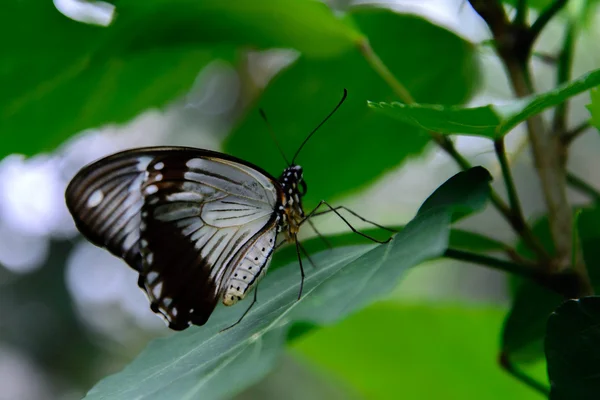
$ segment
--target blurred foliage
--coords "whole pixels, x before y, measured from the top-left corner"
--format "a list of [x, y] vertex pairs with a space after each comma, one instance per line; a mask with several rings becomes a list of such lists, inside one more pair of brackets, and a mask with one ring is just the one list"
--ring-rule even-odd
[[[497, 333], [505, 310], [480, 306], [452, 305], [410, 305], [391, 302], [383, 302], [372, 306], [331, 327], [321, 329], [300, 339], [293, 344], [294, 352], [309, 359], [322, 369], [343, 380], [347, 386], [354, 388], [365, 398], [372, 399], [402, 398], [407, 400], [426, 399], [542, 399], [523, 385], [515, 385], [513, 379], [501, 372], [499, 365], [494, 362], [496, 358]], [[544, 377], [544, 363], [535, 366], [534, 371], [537, 376]]]

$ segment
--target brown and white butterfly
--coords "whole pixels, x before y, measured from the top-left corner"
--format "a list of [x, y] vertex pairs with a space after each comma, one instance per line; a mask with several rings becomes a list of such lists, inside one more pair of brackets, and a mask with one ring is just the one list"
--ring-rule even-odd
[[[128, 150], [106, 157], [87, 166], [77, 173], [66, 189], [66, 203], [80, 232], [90, 241], [123, 259], [139, 273], [138, 285], [147, 293], [153, 311], [162, 315], [172, 330], [183, 330], [192, 324], [205, 325], [220, 298], [225, 305], [232, 305], [243, 299], [267, 271], [280, 232], [284, 241], [295, 242], [298, 253], [300, 246], [296, 236], [305, 216], [302, 206], [302, 198], [306, 191], [302, 168], [293, 163], [299, 151], [310, 137], [341, 105], [346, 96], [346, 91], [338, 105], [304, 141], [278, 180], [258, 166], [232, 156], [208, 150], [180, 147], [151, 147]], [[322, 202], [338, 215], [337, 210]], [[304, 274], [299, 256], [302, 279]]]

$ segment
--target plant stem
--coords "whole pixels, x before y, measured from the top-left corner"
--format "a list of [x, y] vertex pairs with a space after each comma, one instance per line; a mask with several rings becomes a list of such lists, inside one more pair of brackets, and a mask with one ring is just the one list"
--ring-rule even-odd
[[516, 6], [516, 15], [513, 23], [517, 25], [525, 25], [527, 21], [528, 9], [527, 4], [527, 0], [518, 0]]
[[515, 216], [516, 217], [524, 221], [525, 220], [518, 197], [513, 178], [508, 161], [505, 148], [504, 138], [499, 138], [494, 141], [494, 148], [500, 164], [505, 183], [510, 206]]
[[580, 178], [573, 174], [569, 172], [567, 172], [566, 178], [569, 185], [592, 198], [594, 202], [600, 203], [600, 192], [592, 186]]
[[574, 140], [591, 127], [589, 121], [584, 121], [577, 126], [571, 130], [564, 133], [562, 137], [562, 140], [566, 147], [568, 145]]
[[[540, 114], [531, 117], [527, 120], [528, 136], [531, 146], [537, 172], [540, 179], [548, 211], [551, 231], [556, 250], [556, 262], [548, 264], [549, 270], [561, 271], [569, 267], [571, 258], [572, 244], [571, 236], [572, 226], [572, 212], [567, 200], [566, 191], [565, 165], [566, 149], [558, 136], [550, 134]], [[521, 27], [514, 27], [508, 22], [503, 8], [497, 1], [471, 0], [472, 6], [484, 19], [490, 28], [496, 40], [499, 55], [508, 73], [516, 97], [524, 97], [534, 93], [529, 64], [532, 43], [551, 17], [564, 5], [562, 0], [556, 1], [546, 10], [540, 16], [530, 31], [523, 31]]]
[[551, 19], [565, 6], [568, 0], [555, 0], [551, 5], [544, 9], [533, 24], [529, 30], [530, 37], [529, 38], [530, 42], [529, 45], [531, 46]]
[[499, 363], [502, 368], [511, 375], [515, 378], [531, 388], [532, 389], [540, 393], [546, 397], [550, 396], [550, 391], [548, 387], [540, 382], [539, 382], [518, 369], [514, 365], [509, 359], [508, 353], [501, 352], [499, 359]]
[[463, 261], [486, 266], [490, 268], [517, 275], [527, 278], [539, 280], [543, 273], [541, 269], [537, 268], [537, 264], [527, 265], [519, 264], [509, 261], [496, 258], [481, 254], [474, 253], [456, 249], [449, 248], [444, 252], [444, 257], [456, 260]]
[[[569, 22], [566, 29], [562, 48], [558, 59], [557, 70], [556, 85], [558, 86], [570, 80], [572, 72], [572, 66], [574, 46], [574, 22]], [[567, 120], [569, 101], [567, 100], [555, 107], [552, 129], [553, 133], [560, 136], [564, 136], [566, 134]], [[564, 138], [562, 143], [565, 143]]]

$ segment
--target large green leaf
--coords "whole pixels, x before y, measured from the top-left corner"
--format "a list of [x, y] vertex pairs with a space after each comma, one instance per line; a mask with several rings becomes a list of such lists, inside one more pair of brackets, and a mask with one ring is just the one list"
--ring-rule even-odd
[[[302, 298], [297, 300], [300, 282], [297, 265], [293, 264], [279, 269], [268, 275], [260, 284], [259, 301], [236, 327], [221, 333], [218, 331], [234, 323], [244, 310], [244, 306], [230, 308], [218, 307], [208, 324], [203, 327], [193, 327], [183, 332], [152, 342], [141, 355], [121, 372], [103, 380], [88, 393], [86, 399], [109, 399], [219, 398], [236, 392], [259, 379], [271, 368], [283, 346], [290, 326], [295, 321], [313, 324], [329, 324], [378, 299], [393, 289], [406, 270], [426, 260], [440, 256], [447, 249], [451, 216], [457, 209], [463, 212], [470, 206], [472, 212], [480, 210], [487, 195], [478, 181], [474, 181], [471, 188], [460, 188], [469, 192], [460, 203], [437, 201], [441, 205], [419, 214], [388, 244], [376, 246], [367, 245], [337, 249], [320, 253], [312, 257], [318, 268], [305, 267], [307, 274]], [[460, 173], [445, 183], [429, 199], [443, 196], [464, 173]], [[487, 182], [490, 175], [478, 174]]]
[[598, 398], [600, 391], [600, 297], [594, 296], [564, 302], [548, 319], [547, 333], [545, 347], [548, 366], [548, 373], [551, 384], [550, 400], [589, 400]]
[[445, 134], [459, 134], [479, 136], [494, 139], [504, 136], [520, 123], [541, 112], [562, 103], [572, 97], [600, 84], [600, 70], [594, 70], [571, 82], [565, 84], [550, 91], [515, 100], [509, 103], [501, 105], [490, 105], [472, 108], [466, 108], [458, 106], [447, 106], [435, 104], [406, 104], [395, 102], [369, 102], [370, 107], [379, 112], [416, 127]]
[[105, 28], [75, 22], [62, 15], [48, 1], [33, 0], [25, 2], [12, 2], [6, 6], [0, 18], [0, 36], [4, 38], [2, 61], [0, 65], [0, 132], [3, 144], [0, 158], [12, 152], [30, 154], [51, 149], [80, 130], [109, 123], [123, 123], [150, 107], [162, 107], [188, 90], [199, 72], [209, 61], [219, 58], [233, 61], [235, 47], [290, 47], [301, 51], [305, 57], [326, 57], [343, 53], [359, 40], [360, 34], [350, 26], [334, 17], [324, 4], [310, 0], [243, 0], [232, 2], [213, 0], [155, 0], [142, 2], [126, 0], [117, 2], [115, 22]]
[[[389, 169], [423, 150], [429, 140], [429, 136], [412, 127], [381, 116], [366, 107], [366, 100], [370, 98], [396, 99], [392, 91], [356, 48], [337, 57], [324, 60], [309, 59], [302, 56], [292, 65], [278, 74], [266, 89], [240, 126], [232, 132], [225, 144], [226, 151], [253, 162], [274, 173], [282, 170], [284, 161], [267, 132], [267, 127], [257, 111], [259, 107], [265, 110], [288, 158], [291, 158], [307, 135], [330, 112], [340, 99], [343, 88], [348, 88], [348, 98], [338, 111], [305, 146], [296, 161], [304, 167], [304, 172], [309, 188], [305, 201], [309, 207], [322, 199], [329, 199], [365, 185]], [[478, 82], [479, 71], [472, 45], [450, 32], [418, 17], [393, 13], [388, 10], [361, 7], [351, 11], [350, 16], [356, 25], [369, 39], [370, 44], [390, 70], [402, 81], [416, 98], [431, 102], [453, 104], [464, 101]]]
[[[374, 305], [334, 326], [325, 328], [304, 337], [293, 344], [294, 352], [341, 380], [346, 387], [355, 389], [363, 398], [416, 400], [435, 399], [541, 400], [541, 397], [504, 372], [495, 361], [497, 357], [497, 335], [504, 311], [498, 308], [440, 304], [436, 305], [410, 305], [387, 302]], [[545, 372], [543, 364], [536, 368], [536, 375], [544, 378]]]

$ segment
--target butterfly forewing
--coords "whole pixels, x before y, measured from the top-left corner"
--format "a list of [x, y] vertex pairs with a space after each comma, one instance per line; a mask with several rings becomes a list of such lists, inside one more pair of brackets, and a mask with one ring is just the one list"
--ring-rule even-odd
[[106, 159], [101, 164], [88, 166], [80, 171], [70, 183], [66, 192], [66, 203], [74, 218], [77, 227], [91, 242], [99, 246], [107, 248], [113, 254], [122, 258], [133, 268], [137, 270], [141, 268], [139, 249], [139, 239], [140, 211], [143, 205], [143, 197], [140, 190], [146, 174], [146, 167], [151, 157], [136, 154], [132, 154], [128, 156], [113, 156]]
[[[125, 152], [109, 157], [83, 169], [67, 189], [67, 203], [82, 233], [96, 244], [106, 247], [115, 254], [126, 259], [129, 264], [140, 272], [139, 285], [147, 292], [153, 310], [161, 314], [173, 329], [185, 329], [190, 323], [201, 325], [206, 322], [219, 299], [226, 291], [230, 278], [240, 266], [244, 257], [266, 232], [270, 238], [276, 228], [278, 217], [274, 210], [279, 206], [280, 193], [274, 179], [265, 172], [233, 158], [203, 150], [179, 148], [151, 148]], [[259, 270], [267, 263], [275, 241], [271, 238], [270, 247], [253, 269]]]

